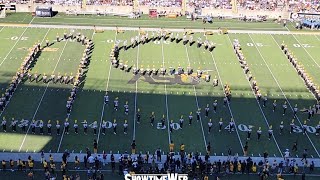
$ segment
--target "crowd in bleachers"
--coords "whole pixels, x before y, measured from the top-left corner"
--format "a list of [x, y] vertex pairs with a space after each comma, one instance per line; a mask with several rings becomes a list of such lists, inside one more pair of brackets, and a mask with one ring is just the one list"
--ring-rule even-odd
[[40, 178], [40, 171], [44, 172], [46, 180], [65, 179], [76, 180], [80, 179], [77, 170], [81, 171], [86, 170], [87, 174], [87, 179], [92, 180], [100, 180], [104, 179], [104, 172], [111, 169], [113, 175], [117, 174], [121, 176], [128, 174], [156, 174], [177, 173], [188, 174], [191, 180], [202, 179], [207, 180], [211, 177], [223, 177], [232, 174], [253, 174], [260, 179], [267, 179], [275, 177], [279, 180], [282, 179], [282, 174], [292, 174], [296, 178], [298, 175], [304, 179], [306, 175], [314, 173], [315, 167], [314, 162], [302, 158], [303, 166], [298, 166], [298, 160], [294, 159], [286, 158], [280, 161], [274, 160], [269, 161], [268, 153], [264, 152], [260, 160], [254, 160], [250, 157], [240, 159], [238, 156], [228, 156], [228, 159], [222, 160], [210, 161], [210, 156], [201, 157], [198, 153], [192, 154], [188, 154], [181, 156], [174, 156], [169, 153], [165, 156], [158, 155], [140, 154], [134, 157], [127, 153], [123, 154], [116, 158], [114, 154], [104, 154], [102, 155], [92, 154], [90, 150], [87, 150], [87, 154], [78, 156], [71, 159], [70, 154], [66, 152], [60, 158], [55, 154], [50, 154], [49, 158], [45, 158], [43, 152], [41, 152], [41, 162], [31, 154], [27, 159], [10, 159], [9, 161], [1, 160], [0, 173], [8, 171], [17, 172], [28, 172], [28, 179], [34, 179], [35, 174]]
[[307, 12], [309, 13], [320, 12], [320, 1], [318, 0], [311, 1], [309, 0], [304, 3], [299, 1], [294, 1], [289, 3], [288, 6], [288, 10], [294, 12]]
[[[270, 10], [270, 11], [287, 9], [288, 11], [297, 12], [320, 12], [320, 0], [307, 0], [303, 1], [297, 0], [244, 0], [237, 0], [237, 4], [239, 9], [253, 10]], [[199, 7], [203, 8], [224, 9], [232, 9], [232, 4], [231, 0], [186, 0], [187, 7]], [[50, 4], [67, 5], [80, 5], [85, 1], [81, 0], [0, 0], [0, 3], [16, 3], [23, 4], [27, 3], [31, 1], [38, 3]], [[138, 0], [141, 6], [158, 7], [182, 7], [182, 0]], [[86, 0], [86, 5], [97, 5], [120, 6], [132, 6], [134, 0]]]
[[30, 1], [31, 0], [0, 0], [0, 4], [12, 3], [23, 4], [24, 4]]

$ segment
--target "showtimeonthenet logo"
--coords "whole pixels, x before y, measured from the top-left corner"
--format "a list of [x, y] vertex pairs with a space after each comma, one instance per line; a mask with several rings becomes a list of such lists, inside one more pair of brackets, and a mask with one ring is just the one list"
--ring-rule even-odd
[[125, 176], [125, 180], [188, 180], [188, 178], [187, 174], [169, 173], [167, 174], [133, 174], [135, 175], [127, 174]]

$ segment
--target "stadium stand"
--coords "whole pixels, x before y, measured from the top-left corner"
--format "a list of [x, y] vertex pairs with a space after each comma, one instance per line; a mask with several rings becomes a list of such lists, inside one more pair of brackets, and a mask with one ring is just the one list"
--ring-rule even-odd
[[[288, 6], [289, 11], [293, 11], [297, 12], [300, 11], [307, 12], [305, 11], [312, 12], [319, 12], [320, 9], [319, 5], [319, 1], [310, 1], [312, 0], [302, 2], [298, 1], [274, 0], [264, 0], [260, 1], [248, 0], [238, 0], [237, 3], [239, 8], [243, 9], [252, 10], [274, 10], [279, 9], [281, 10]], [[108, 0], [97, 0], [99, 1], [89, 0], [85, 1], [79, 0], [53, 0], [49, 1], [43, 0], [35, 0], [34, 3], [39, 3], [55, 5], [81, 5], [84, 1], [88, 5], [97, 5], [120, 6], [133, 6], [133, 0], [120, 0], [116, 1]], [[200, 1], [192, 0], [187, 0], [187, 6], [192, 7], [197, 6], [202, 8], [221, 9], [231, 9], [231, 0], [218, 0], [214, 1], [210, 0], [204, 0]], [[139, 0], [139, 5], [143, 6], [154, 7], [182, 7], [182, 0], [163, 0], [159, 1], [153, 0]], [[2, 0], [0, 3], [10, 3], [25, 4], [30, 2], [30, 0]]]

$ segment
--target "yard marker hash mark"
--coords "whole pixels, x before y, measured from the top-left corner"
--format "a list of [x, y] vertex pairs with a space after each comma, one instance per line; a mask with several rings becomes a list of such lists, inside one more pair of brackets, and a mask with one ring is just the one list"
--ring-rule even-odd
[[[133, 120], [134, 118], [133, 127], [133, 140], [135, 140], [136, 134], [136, 119], [137, 107], [137, 103], [138, 87], [138, 81], [136, 81], [135, 84], [135, 90], [134, 105], [134, 115]], [[139, 67], [139, 60], [140, 48], [140, 44], [139, 44], [137, 49], [136, 62], [136, 67]], [[138, 36], [140, 40], [140, 33], [138, 33]]]
[[[3, 30], [5, 26], [3, 26], [0, 31], [1, 33], [2, 31]], [[9, 38], [8, 37], [8, 39], [9, 39]], [[1, 58], [1, 57], [0, 56], [0, 58]]]
[[[222, 84], [222, 80], [220, 74], [220, 72], [219, 71], [216, 63], [212, 52], [210, 52], [212, 61], [215, 67], [219, 80], [221, 86], [223, 89], [224, 85]], [[227, 102], [227, 106], [230, 114], [234, 121], [235, 126], [237, 126], [236, 123], [236, 121], [233, 115], [230, 105]], [[241, 146], [242, 151], [244, 148], [243, 144], [242, 142], [237, 128], [235, 128], [238, 139]], [[224, 92], [224, 96], [226, 97], [226, 95]], [[205, 36], [206, 38], [207, 40], [207, 36]], [[217, 94], [220, 95], [220, 93]], [[243, 152], [244, 154], [244, 151]]]
[[[258, 106], [262, 116], [263, 116], [264, 119], [268, 129], [270, 126], [269, 122], [257, 98], [256, 98], [254, 98]], [[272, 137], [279, 151], [279, 152], [283, 158], [283, 154], [276, 139], [275, 140], [275, 136], [273, 134]], [[250, 35], [249, 35], [253, 43], [257, 50], [258, 50], [258, 48], [256, 44], [253, 40]], [[252, 93], [254, 97], [255, 97], [255, 93], [253, 88], [250, 88]], [[249, 85], [249, 87], [251, 87], [251, 85], [249, 79], [246, 78], [247, 81]], [[228, 34], [228, 38], [231, 45], [232, 45], [232, 42]], [[248, 94], [249, 96], [249, 93]]]
[[[65, 132], [65, 128], [63, 128], [62, 134], [60, 140], [57, 151], [57, 154], [60, 150], [60, 149], [62, 142]], [[70, 115], [71, 114], [67, 114], [66, 120], [67, 119], [69, 119]], [[93, 39], [93, 35], [94, 37], [95, 32], [93, 32], [91, 39]], [[62, 90], [65, 91], [65, 89]], [[95, 90], [94, 91], [95, 93]]]
[[[35, 119], [35, 117], [37, 114], [41, 104], [43, 100], [50, 83], [51, 82], [49, 82], [46, 87], [42, 95], [35, 112], [34, 113], [32, 118], [30, 119]], [[20, 152], [24, 144], [29, 131], [31, 127], [31, 122], [30, 125], [29, 125], [26, 133], [20, 146], [19, 151]], [[53, 72], [55, 72], [56, 69], [60, 61], [65, 48], [67, 44], [66, 42], [62, 50], [58, 60], [54, 68]], [[49, 28], [41, 43], [43, 43], [43, 42], [48, 34], [50, 30]]]
[[[7, 54], [3, 59], [3, 60], [0, 64], [0, 68], [2, 65], [11, 53], [15, 47], [21, 39], [24, 34], [28, 28], [27, 26], [23, 32], [22, 32], [20, 36], [16, 41], [15, 43]], [[1, 30], [2, 32], [3, 27]]]
[[[272, 76], [279, 88], [282, 93], [282, 94], [288, 103], [289, 106], [292, 111], [293, 111], [293, 108], [290, 102], [287, 98], [278, 81], [275, 77], [269, 66], [266, 62], [259, 49], [257, 47], [258, 53], [259, 53], [267, 68], [271, 74]], [[306, 135], [306, 136], [309, 140], [314, 149], [319, 157], [320, 157], [320, 155], [318, 151], [311, 140], [307, 132]], [[298, 116], [296, 114], [295, 116], [299, 123], [302, 128], [302, 124]], [[279, 48], [280, 48], [279, 44], [276, 41], [272, 35], [271, 35], [273, 39], [276, 43]], [[252, 39], [250, 35], [249, 33], [249, 37]]]
[[[43, 39], [41, 43], [44, 41], [47, 35], [50, 30], [50, 28], [49, 28]], [[5, 106], [0, 114], [0, 118], [1, 117], [7, 106]], [[11, 96], [8, 101], [6, 105], [8, 104], [13, 96]], [[23, 35], [22, 33], [21, 37]], [[12, 47], [12, 49], [13, 49], [13, 48]], [[1, 65], [0, 64], [0, 66], [1, 66]]]
[[[165, 96], [166, 108], [166, 112], [167, 118], [166, 116], [167, 121], [167, 125], [168, 135], [169, 145], [171, 142], [171, 137], [169, 127], [170, 127], [169, 120], [168, 99], [167, 90], [167, 86], [166, 88], [167, 84], [165, 83], [164, 82]], [[165, 66], [164, 53], [163, 40], [161, 40], [161, 44], [162, 58], [162, 62], [164, 68]]]
[[320, 66], [316, 61], [310, 54], [306, 49], [304, 45], [301, 44], [299, 40], [298, 40], [294, 34], [292, 34], [292, 35], [299, 44], [305, 51], [317, 66], [320, 68]]
[[[200, 117], [200, 122], [203, 138], [205, 147], [205, 151], [207, 148], [207, 141], [205, 135], [203, 126], [202, 121], [201, 114]], [[196, 103], [197, 109], [201, 108], [199, 106], [199, 104], [196, 90], [195, 85], [193, 85], [193, 89]], [[188, 64], [190, 64], [190, 60], [189, 55], [188, 48], [185, 44], [186, 55], [187, 55]], [[202, 96], [202, 91], [201, 94]]]

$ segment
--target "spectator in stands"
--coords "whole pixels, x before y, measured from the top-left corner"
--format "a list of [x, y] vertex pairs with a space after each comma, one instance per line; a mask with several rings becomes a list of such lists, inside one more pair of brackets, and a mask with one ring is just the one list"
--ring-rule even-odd
[[[320, 2], [318, 1], [304, 0], [306, 1], [297, 1], [275, 0], [237, 0], [237, 4], [239, 9], [252, 10], [271, 10], [269, 11], [282, 10], [287, 7], [290, 11], [301, 12], [320, 12]], [[209, 1], [201, 0], [203, 1], [195, 0], [186, 0], [186, 4], [188, 8], [201, 7], [199, 8], [222, 9], [232, 9], [232, 4], [231, 0], [221, 0]], [[163, 7], [178, 8], [182, 7], [182, 1], [172, 0], [164, 0], [160, 1], [156, 0], [138, 0], [140, 6], [155, 7]], [[133, 6], [134, 2], [133, 0], [87, 0], [85, 5], [93, 5], [122, 6]], [[81, 0], [53, 0], [49, 1], [43, 0], [35, 0], [34, 3], [39, 3], [53, 5], [65, 5], [69, 6], [82, 5], [83, 1]], [[25, 4], [30, 2], [32, 0], [0, 0], [0, 3], [10, 3]]]

